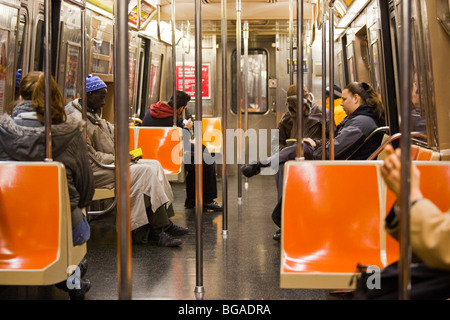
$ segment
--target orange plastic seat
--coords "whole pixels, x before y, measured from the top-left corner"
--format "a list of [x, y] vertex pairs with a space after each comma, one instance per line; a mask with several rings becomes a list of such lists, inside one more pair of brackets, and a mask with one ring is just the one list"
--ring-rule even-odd
[[380, 256], [380, 201], [378, 181], [379, 170], [377, 161], [288, 161], [285, 166], [282, 214], [282, 222], [280, 288], [318, 288], [341, 289], [351, 288], [349, 283], [358, 263], [383, 267], [383, 263]]
[[130, 151], [136, 149], [136, 141], [137, 139], [135, 137], [136, 129], [137, 131], [136, 127], [132, 126], [130, 126], [129, 129], [129, 149]]
[[136, 148], [142, 148], [143, 159], [151, 159], [158, 160], [163, 168], [169, 181], [175, 181], [184, 182], [185, 177], [183, 159], [183, 144], [181, 128], [171, 127], [137, 127], [137, 141]]
[[222, 133], [221, 120], [220, 116], [215, 118], [202, 118], [202, 123], [203, 143], [206, 147], [210, 153], [222, 153]]
[[56, 162], [6, 162], [0, 162], [0, 285], [50, 285], [64, 280], [74, 270], [86, 253], [86, 245], [74, 247], [72, 241], [71, 210], [64, 164]]
[[[431, 200], [433, 202], [439, 207], [441, 211], [446, 212], [450, 207], [450, 162], [434, 161], [418, 162], [416, 160], [415, 164], [421, 172], [421, 190], [424, 197]], [[386, 250], [388, 262], [389, 264], [399, 260], [399, 243], [389, 235], [387, 235], [386, 244]], [[388, 214], [397, 199], [393, 193], [389, 190], [387, 190], [386, 199], [386, 214]]]

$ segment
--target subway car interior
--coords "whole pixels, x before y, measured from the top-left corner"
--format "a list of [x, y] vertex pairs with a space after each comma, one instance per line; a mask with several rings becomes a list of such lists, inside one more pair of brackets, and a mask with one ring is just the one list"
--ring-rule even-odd
[[[15, 106], [23, 102], [22, 85], [27, 75], [37, 71], [46, 79], [41, 141], [46, 156], [27, 161], [12, 157], [4, 137], [0, 143], [0, 300], [353, 300], [362, 265], [375, 266], [378, 271], [398, 261], [399, 283], [394, 299], [411, 300], [411, 237], [404, 227], [396, 240], [385, 231], [385, 218], [397, 200], [383, 180], [382, 169], [388, 144], [406, 151], [401, 158], [403, 167], [418, 166], [424, 195], [436, 204], [443, 213], [450, 209], [450, 196], [450, 88], [448, 80], [450, 43], [450, 2], [446, 0], [85, 0], [0, 0], [0, 134], [8, 116], [16, 122]], [[88, 152], [80, 149], [93, 169], [111, 170], [116, 183], [102, 188], [96, 180], [88, 206], [81, 208], [91, 234], [83, 244], [74, 245], [70, 167], [52, 158], [53, 126], [50, 122], [50, 84], [54, 78], [66, 107], [76, 100], [80, 108], [81, 130]], [[173, 200], [162, 205], [173, 209], [172, 224], [186, 230], [173, 247], [150, 241], [135, 241], [136, 230], [133, 216], [133, 166], [157, 160], [161, 169], [157, 179], [172, 191]], [[349, 154], [342, 156], [338, 151], [343, 142], [338, 138], [351, 114], [346, 108], [351, 83], [374, 91], [384, 114], [373, 131], [362, 137]], [[101, 121], [111, 124], [113, 157], [109, 169], [92, 158], [89, 125]], [[319, 110], [320, 140], [314, 148], [323, 150], [320, 158], [308, 158], [311, 146], [304, 142], [310, 123], [296, 118], [312, 117], [313, 110]], [[410, 217], [410, 172], [402, 171], [400, 205], [402, 217]], [[290, 114], [288, 147], [295, 146], [288, 162], [281, 162], [281, 125]], [[167, 125], [146, 125], [155, 105], [171, 106]], [[105, 92], [101, 109], [90, 108], [93, 78]], [[303, 111], [293, 116], [289, 97], [295, 97], [295, 109], [303, 100]], [[363, 157], [353, 157], [376, 138], [376, 145]], [[183, 108], [177, 109], [181, 99], [176, 90], [190, 95]], [[139, 151], [137, 161], [129, 158], [131, 151]], [[344, 115], [338, 122], [337, 113], [342, 104]], [[190, 152], [195, 163], [189, 163], [185, 152]], [[204, 178], [211, 171], [212, 183]], [[276, 157], [266, 166], [264, 160]], [[244, 169], [257, 171], [244, 175]], [[212, 192], [213, 200], [204, 196]]]

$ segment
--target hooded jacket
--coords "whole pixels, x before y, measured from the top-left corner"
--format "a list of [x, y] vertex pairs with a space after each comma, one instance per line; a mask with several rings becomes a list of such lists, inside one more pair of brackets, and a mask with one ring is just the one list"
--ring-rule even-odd
[[[94, 186], [93, 174], [90, 165], [85, 141], [81, 132], [82, 124], [79, 120], [67, 114], [67, 120], [63, 123], [51, 126], [52, 138], [52, 157], [54, 161], [62, 162], [65, 166], [68, 185], [72, 216], [72, 227], [75, 228], [82, 220], [84, 216], [81, 209], [90, 205], [95, 191]], [[5, 114], [0, 118], [0, 160], [27, 161], [42, 161], [46, 158], [45, 139], [45, 127], [39, 122], [31, 105], [31, 101], [23, 101], [16, 106], [13, 111], [12, 116]]]
[[[145, 116], [143, 120], [142, 126], [158, 126], [162, 127], [173, 126], [173, 107], [162, 101], [160, 101], [151, 105]], [[177, 126], [182, 127], [181, 120], [177, 117]]]
[[[337, 127], [335, 131], [334, 146], [334, 160], [346, 160], [364, 141], [370, 134], [374, 130], [380, 126], [379, 120], [372, 110], [372, 108], [366, 105], [361, 105], [349, 116], [343, 119], [341, 123]], [[382, 135], [375, 135], [361, 148], [352, 156], [351, 160], [365, 160], [381, 145]], [[321, 142], [317, 142], [317, 146], [314, 150], [306, 143], [307, 148], [305, 148], [305, 158], [309, 160], [313, 159], [318, 160], [322, 160], [322, 149]], [[326, 144], [326, 159], [329, 159], [329, 142], [327, 139]]]
[[[296, 121], [297, 111], [290, 106], [297, 104], [297, 95], [287, 97], [288, 110], [282, 117], [278, 125], [279, 135], [279, 149], [281, 150], [287, 146], [286, 139], [297, 138], [297, 126]], [[317, 105], [311, 105], [310, 101], [307, 105], [306, 109], [303, 113], [303, 137], [317, 140], [322, 138], [322, 109]], [[328, 131], [328, 124], [327, 126], [327, 133]]]

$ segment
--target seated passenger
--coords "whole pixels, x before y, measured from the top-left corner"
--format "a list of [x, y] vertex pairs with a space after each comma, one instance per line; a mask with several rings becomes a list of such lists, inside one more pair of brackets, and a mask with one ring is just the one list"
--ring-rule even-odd
[[[172, 247], [181, 245], [182, 241], [172, 237], [188, 233], [188, 229], [176, 225], [168, 219], [174, 215], [172, 204], [174, 199], [171, 187], [160, 164], [157, 160], [141, 160], [132, 162], [130, 169], [131, 227], [134, 243], [145, 243], [149, 240], [159, 246], [168, 246]], [[91, 162], [94, 174], [95, 188], [115, 188], [115, 170], [102, 168], [96, 161], [108, 165], [113, 165], [115, 161], [114, 126], [97, 114], [105, 104], [105, 100], [107, 93], [107, 86], [99, 77], [90, 75], [86, 79], [87, 105], [87, 149], [92, 158], [97, 160]], [[67, 105], [65, 110], [69, 113], [75, 113], [81, 118], [81, 103], [78, 98]]]
[[[444, 213], [431, 201], [423, 197], [420, 187], [420, 170], [412, 163], [411, 173], [409, 223], [409, 240], [412, 253], [411, 260], [408, 264], [409, 272], [409, 300], [445, 300], [450, 298], [450, 210]], [[365, 277], [372, 273], [367, 272], [358, 281], [355, 292], [354, 299], [359, 300], [391, 300], [398, 299], [400, 290], [399, 285], [400, 268], [398, 260], [383, 268], [377, 275], [378, 288], [368, 287], [369, 280]], [[381, 168], [381, 173], [385, 182], [395, 195], [400, 199], [401, 187], [400, 174], [401, 168], [400, 149], [394, 150], [391, 145], [387, 145], [385, 149], [387, 155]], [[395, 203], [385, 220], [385, 229], [392, 236], [397, 239], [400, 219], [398, 207]]]
[[[217, 185], [215, 167], [215, 163], [207, 164], [203, 159], [203, 208], [215, 211], [221, 211], [224, 209], [213, 199], [217, 198]], [[167, 103], [160, 101], [156, 104], [152, 104], [146, 114], [143, 120], [142, 126], [173, 126], [173, 95]], [[194, 152], [194, 144], [191, 139], [190, 150], [184, 150], [184, 156], [186, 160], [184, 165], [187, 172], [186, 183], [186, 193], [185, 208], [194, 208], [195, 204], [195, 175]], [[184, 125], [180, 118], [183, 111], [186, 107], [191, 98], [185, 91], [176, 91], [177, 113], [177, 125], [187, 130], [193, 127], [190, 119]], [[203, 155], [208, 153], [206, 146], [202, 145]]]
[[[288, 111], [282, 116], [278, 125], [279, 135], [279, 150], [285, 149], [288, 145], [288, 139], [297, 139], [297, 124], [296, 120], [297, 112], [297, 85], [293, 84], [288, 89], [286, 103], [288, 107]], [[311, 100], [304, 98], [303, 101], [303, 137], [310, 137], [314, 139], [320, 139], [322, 134], [322, 128], [321, 124], [322, 118], [322, 108], [316, 104]], [[309, 96], [305, 87], [304, 90], [304, 95]]]
[[[369, 84], [355, 82], [348, 85], [344, 90], [342, 96], [343, 100], [341, 104], [346, 112], [347, 116], [337, 127], [335, 131], [334, 144], [334, 150], [335, 160], [345, 160], [361, 145], [370, 134], [374, 130], [384, 123], [384, 108], [375, 91]], [[320, 140], [316, 140], [309, 138], [303, 138], [304, 156], [306, 160], [322, 160], [322, 144]], [[375, 136], [349, 158], [352, 160], [363, 160], [368, 158], [381, 144], [382, 136]], [[249, 177], [259, 173], [261, 168], [270, 165], [271, 158], [261, 161], [242, 168], [242, 172]], [[280, 196], [279, 200], [272, 214], [272, 219], [279, 228], [281, 225], [281, 211], [282, 201]], [[329, 159], [329, 141], [326, 141], [326, 159]], [[280, 229], [274, 236], [275, 241], [280, 239]], [[295, 160], [295, 153], [293, 153], [287, 160]]]
[[411, 113], [412, 127], [412, 131], [419, 132], [423, 134], [427, 135], [426, 124], [425, 116], [421, 115], [421, 111], [419, 91], [418, 87], [417, 80], [415, 80], [412, 85], [411, 100]]
[[[337, 85], [334, 85], [334, 116], [335, 124], [336, 126], [340, 124], [340, 123], [347, 115], [344, 110], [341, 104], [342, 102], [342, 92], [341, 88]], [[330, 100], [330, 94], [328, 86], [326, 89], [326, 106], [327, 110], [329, 110]]]
[[[411, 201], [410, 216], [410, 240], [412, 252], [429, 266], [437, 269], [450, 270], [450, 210], [444, 213], [431, 201], [423, 197], [420, 187], [420, 172], [414, 164], [412, 163], [410, 201]], [[381, 171], [384, 180], [388, 186], [399, 199], [400, 196], [400, 171], [401, 167], [400, 154], [400, 149], [394, 150], [391, 145], [387, 145], [385, 149], [388, 155], [385, 159]], [[397, 238], [398, 224], [399, 220], [397, 207], [395, 204], [384, 222], [386, 222], [385, 228], [391, 235]]]
[[[51, 81], [51, 97], [50, 106], [51, 110], [52, 156], [53, 160], [65, 164], [71, 209], [72, 239], [74, 246], [80, 245], [88, 241], [90, 234], [90, 228], [82, 209], [90, 205], [95, 190], [93, 174], [90, 165], [85, 141], [82, 134], [82, 123], [78, 118], [66, 114], [64, 109], [63, 96], [52, 76]], [[0, 160], [27, 161], [43, 161], [46, 157], [46, 140], [44, 122], [44, 76], [42, 72], [33, 71], [24, 76], [19, 84], [19, 101], [14, 108], [11, 116], [4, 114], [0, 120]], [[83, 298], [85, 293], [90, 289], [90, 281], [82, 278], [81, 289], [70, 290], [69, 293], [72, 299]], [[84, 258], [80, 265], [82, 276], [86, 270], [87, 263]], [[67, 291], [66, 280], [57, 286]]]
[[[373, 87], [365, 82], [360, 83], [354, 82], [346, 86], [342, 94], [343, 100], [341, 104], [347, 116], [336, 128], [334, 139], [334, 159], [339, 160], [346, 160], [351, 154], [352, 156], [350, 160], [365, 160], [378, 148], [382, 140], [382, 135], [375, 136], [353, 155], [352, 154], [364, 141], [373, 131], [384, 124], [384, 107]], [[322, 159], [322, 151], [321, 142], [308, 138], [303, 143], [306, 160], [318, 160]], [[329, 141], [327, 141], [325, 151], [326, 155], [325, 159], [329, 159]]]

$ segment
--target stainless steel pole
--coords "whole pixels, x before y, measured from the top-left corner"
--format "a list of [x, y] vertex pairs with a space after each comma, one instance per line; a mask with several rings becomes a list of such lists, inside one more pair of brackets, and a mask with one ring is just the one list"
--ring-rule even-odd
[[115, 150], [116, 168], [115, 172], [116, 184], [117, 213], [118, 247], [118, 269], [119, 291], [119, 299], [127, 300], [132, 298], [131, 273], [131, 241], [130, 236], [131, 232], [130, 221], [130, 199], [129, 195], [130, 181], [130, 174], [129, 169], [130, 163], [130, 159], [128, 151], [129, 138], [128, 119], [128, 110], [129, 102], [128, 85], [129, 81], [128, 76], [129, 49], [128, 44], [128, 1], [119, 0], [115, 0], [114, 7], [114, 15], [115, 19], [114, 30], [114, 54], [115, 58], [114, 79], [114, 106], [115, 110], [114, 114], [115, 126]]
[[195, 158], [194, 156], [195, 168], [196, 202], [196, 279], [195, 295], [197, 299], [203, 299], [204, 292], [203, 281], [203, 229], [202, 221], [203, 215], [203, 186], [202, 147], [202, 65], [202, 41], [201, 12], [201, 0], [196, 0], [195, 5], [195, 84], [195, 109], [197, 126], [195, 129]]
[[171, 13], [172, 35], [172, 54], [173, 76], [173, 126], [176, 127], [177, 125], [177, 103], [176, 90], [177, 86], [176, 79], [177, 74], [176, 65], [176, 39], [175, 12], [175, 0], [172, 0], [171, 9]]
[[[326, 160], [326, 93], [327, 71], [327, 61], [326, 63], [327, 56], [326, 45], [327, 31], [326, 27], [327, 27], [326, 19], [327, 5], [326, 1], [323, 1], [323, 7], [322, 30], [322, 111], [323, 109], [322, 116], [322, 160]], [[330, 100], [329, 109], [334, 108], [334, 103], [332, 104]]]
[[303, 100], [304, 96], [303, 91], [303, 54], [304, 32], [303, 24], [304, 8], [304, 0], [297, 0], [297, 95], [298, 99], [297, 108], [297, 139], [296, 160], [304, 160], [304, 153], [302, 140], [303, 136]]
[[[244, 132], [247, 132], [248, 128], [248, 90], [249, 68], [248, 43], [249, 39], [249, 26], [248, 21], [244, 21], [243, 33], [244, 53], [244, 72], [243, 95], [244, 117]], [[246, 152], [248, 152], [248, 136], [244, 142]], [[243, 160], [248, 163], [246, 154], [245, 155]]]
[[290, 55], [289, 63], [289, 67], [290, 85], [294, 84], [294, 72], [295, 68], [294, 61], [294, 48], [293, 31], [294, 33], [293, 26], [293, 14], [294, 16], [293, 0], [289, 0], [289, 45], [290, 43], [289, 50], [289, 57]]
[[86, 4], [84, 0], [84, 5], [81, 9], [81, 34], [82, 38], [81, 41], [81, 76], [82, 74], [81, 83], [82, 89], [81, 94], [82, 118], [84, 122], [84, 126], [83, 130], [85, 139], [87, 138], [87, 103], [86, 98], [87, 100], [86, 91], [86, 8], [85, 6]]
[[330, 1], [329, 6], [329, 71], [330, 75], [329, 84], [329, 99], [330, 103], [329, 116], [329, 160], [334, 160], [334, 1]]
[[401, 6], [400, 46], [400, 98], [401, 118], [400, 129], [402, 136], [400, 141], [401, 153], [401, 170], [400, 175], [401, 189], [399, 202], [400, 206], [399, 238], [400, 248], [400, 257], [398, 266], [399, 270], [399, 300], [410, 300], [411, 282], [410, 268], [411, 260], [410, 235], [410, 183], [411, 161], [410, 153], [411, 133], [411, 118], [409, 105], [411, 89], [411, 54], [412, 50], [411, 33], [411, 1], [402, 1]]
[[51, 0], [46, 0], [44, 4], [45, 28], [44, 33], [45, 31], [44, 50], [44, 82], [45, 86], [44, 91], [45, 96], [44, 101], [45, 105], [44, 118], [45, 127], [46, 145], [46, 156], [45, 161], [52, 161], [52, 145], [51, 122], [51, 110], [50, 108], [51, 90], [51, 26], [52, 17], [51, 16]]
[[226, 137], [227, 119], [228, 112], [227, 101], [227, 53], [227, 0], [222, 0], [221, 6], [222, 20], [221, 30], [222, 56], [222, 126], [222, 192], [223, 214], [222, 218], [223, 222], [223, 236], [226, 237], [228, 233], [228, 206], [227, 202], [228, 198], [228, 168], [226, 158], [227, 160], [227, 141]]
[[242, 163], [242, 148], [243, 144], [242, 139], [242, 102], [241, 104], [242, 95], [241, 88], [242, 84], [241, 61], [241, 0], [236, 0], [236, 66], [237, 70], [236, 75], [237, 92], [236, 96], [237, 106], [237, 128], [238, 132], [237, 137], [237, 148], [238, 170], [237, 174], [238, 176], [238, 202], [240, 203], [242, 199], [242, 175], [241, 171]]

